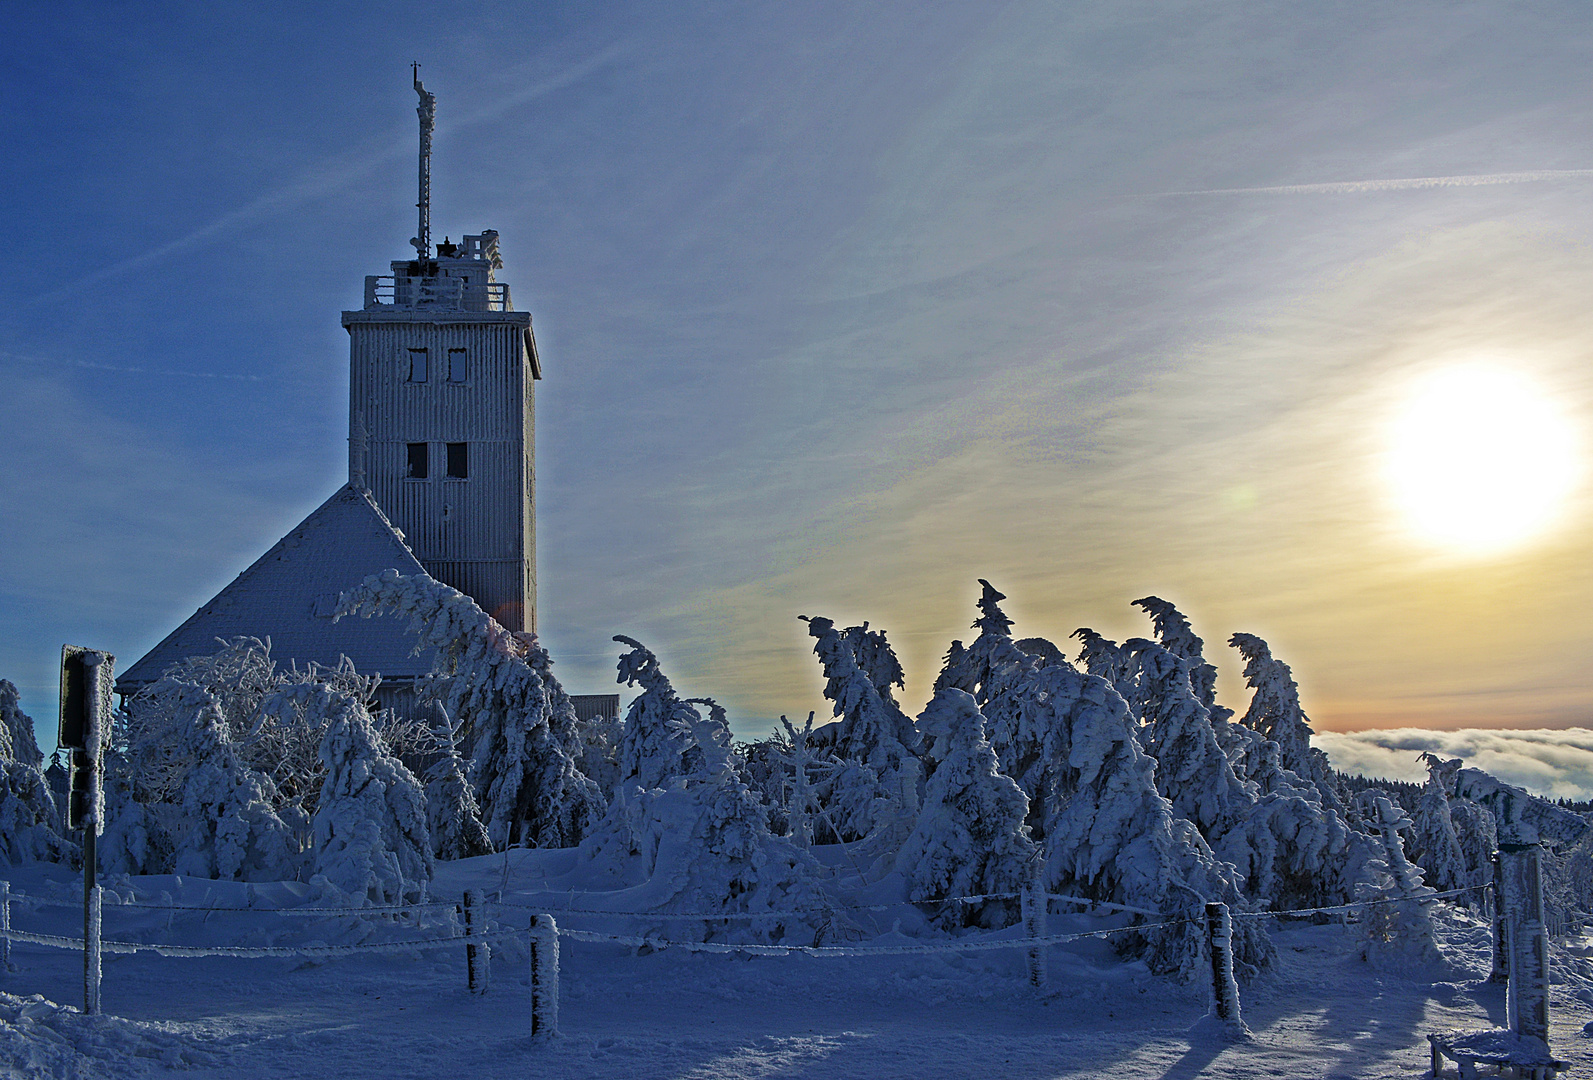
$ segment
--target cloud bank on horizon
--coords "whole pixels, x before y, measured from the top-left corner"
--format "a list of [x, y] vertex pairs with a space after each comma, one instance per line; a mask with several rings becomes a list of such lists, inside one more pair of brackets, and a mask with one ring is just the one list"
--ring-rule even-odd
[[1406, 728], [1352, 732], [1318, 732], [1312, 742], [1326, 752], [1337, 771], [1411, 782], [1425, 782], [1428, 773], [1419, 756], [1426, 751], [1445, 758], [1460, 758], [1508, 783], [1557, 799], [1593, 800], [1593, 729], [1583, 728], [1524, 730], [1466, 729], [1447, 731]]

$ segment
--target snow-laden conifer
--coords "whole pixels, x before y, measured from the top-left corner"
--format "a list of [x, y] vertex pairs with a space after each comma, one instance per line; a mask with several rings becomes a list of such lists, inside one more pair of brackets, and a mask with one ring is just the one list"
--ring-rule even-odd
[[1191, 689], [1197, 701], [1209, 712], [1215, 708], [1215, 681], [1217, 673], [1215, 666], [1207, 662], [1203, 655], [1204, 642], [1194, 631], [1187, 618], [1170, 602], [1155, 596], [1148, 596], [1132, 602], [1134, 606], [1141, 608], [1152, 618], [1156, 639], [1163, 649], [1186, 662]]
[[1428, 768], [1429, 775], [1413, 819], [1410, 854], [1422, 868], [1426, 882], [1441, 891], [1463, 888], [1471, 883], [1450, 810], [1449, 788], [1462, 762], [1458, 759], [1447, 761], [1429, 753], [1424, 753], [1421, 758]]
[[1310, 743], [1312, 732], [1299, 699], [1298, 689], [1288, 665], [1274, 658], [1266, 642], [1255, 635], [1236, 633], [1230, 639], [1230, 645], [1237, 649], [1246, 662], [1243, 672], [1247, 685], [1254, 693], [1241, 723], [1280, 744], [1282, 767], [1312, 782], [1318, 788], [1323, 806], [1343, 813], [1343, 804], [1331, 766], [1325, 754]]
[[1135, 680], [1133, 660], [1126, 649], [1090, 628], [1077, 628], [1071, 636], [1081, 640], [1081, 649], [1078, 660], [1086, 673], [1103, 679], [1114, 688], [1123, 699], [1133, 720], [1138, 724], [1141, 705]]
[[198, 877], [250, 881], [275, 881], [296, 879], [303, 864], [303, 852], [294, 825], [278, 814], [279, 795], [270, 777], [249, 765], [237, 752], [226, 718], [219, 704], [211, 702], [200, 709], [186, 735], [186, 747], [180, 741], [171, 748], [191, 765], [183, 779], [181, 804], [183, 832], [176, 840], [174, 872]]
[[1140, 688], [1142, 704], [1140, 740], [1147, 753], [1156, 760], [1156, 787], [1179, 815], [1195, 824], [1209, 841], [1231, 828], [1255, 800], [1255, 794], [1235, 775], [1230, 762], [1217, 741], [1209, 720], [1207, 708], [1196, 696], [1187, 659], [1144, 639], [1130, 639], [1123, 647], [1133, 658], [1135, 676]]
[[580, 845], [578, 864], [583, 882], [595, 877], [625, 888], [616, 901], [630, 910], [771, 913], [767, 918], [696, 924], [671, 919], [651, 929], [668, 936], [749, 936], [770, 942], [795, 934], [811, 942], [812, 922], [773, 914], [785, 910], [816, 910], [823, 904], [816, 887], [817, 863], [788, 838], [771, 834], [764, 809], [742, 778], [743, 767], [732, 744], [724, 711], [709, 699], [696, 699], [709, 710], [707, 718], [678, 695], [653, 654], [633, 638], [615, 638], [630, 647], [619, 663], [620, 681], [642, 685], [643, 692], [627, 713], [627, 740], [623, 776], [603, 818]]
[[[833, 703], [835, 734], [824, 742], [841, 764], [820, 786], [819, 798], [828, 811], [828, 822], [844, 842], [874, 835], [878, 846], [894, 848], [905, 836], [917, 811], [919, 765], [915, 752], [920, 736], [889, 694], [882, 695], [875, 679], [885, 679], [877, 672], [872, 676], [860, 666], [852, 643], [869, 639], [837, 630], [831, 619], [804, 616], [826, 679], [825, 694]], [[881, 635], [873, 642], [875, 667], [886, 672], [901, 671], [891, 654], [887, 664], [881, 655], [889, 649]]]
[[[1198, 927], [1206, 900], [1221, 900], [1237, 911], [1246, 909], [1234, 868], [1216, 859], [1194, 825], [1178, 816], [1155, 788], [1155, 762], [1141, 750], [1124, 700], [1104, 679], [1081, 673], [1069, 665], [1046, 665], [1017, 649], [1010, 636], [1011, 620], [999, 609], [1000, 593], [982, 580], [980, 635], [970, 647], [961, 673], [985, 696], [982, 709], [999, 762], [1029, 797], [1030, 836], [1042, 845], [1047, 889], [1157, 911], [1174, 920], [1195, 920], [1147, 933], [1141, 942], [1148, 962], [1157, 971], [1178, 971], [1191, 978], [1199, 971], [1203, 937]], [[1252, 973], [1270, 962], [1273, 948], [1257, 920], [1235, 920], [1235, 954], [1240, 970]]]
[[570, 701], [550, 671], [551, 660], [533, 635], [507, 631], [464, 594], [423, 575], [406, 577], [390, 570], [370, 577], [342, 598], [338, 617], [390, 612], [410, 617], [410, 630], [418, 635], [417, 652], [436, 648], [438, 670], [423, 684], [422, 699], [439, 704], [468, 731], [471, 782], [476, 791], [487, 830], [495, 848], [514, 846], [557, 847], [576, 845], [603, 811], [603, 797], [596, 784], [582, 773], [570, 749], [577, 725]]
[[[1038, 851], [1025, 826], [1029, 801], [1019, 785], [999, 770], [996, 757], [984, 735], [984, 720], [972, 696], [958, 689], [939, 690], [919, 717], [919, 729], [929, 740], [926, 757], [934, 764], [917, 822], [894, 862], [909, 882], [909, 899], [921, 901], [955, 897], [1021, 892]], [[949, 904], [942, 910], [941, 920], [957, 925], [1006, 925], [1015, 919], [1018, 904], [1016, 898]]]
[[18, 689], [9, 680], [0, 680], [0, 857], [13, 864], [35, 860], [59, 862], [70, 861], [77, 857], [77, 846], [61, 834], [59, 809], [42, 770], [43, 756], [38, 748], [32, 719], [20, 708]]
[[458, 723], [444, 714], [439, 721], [437, 734], [441, 752], [439, 758], [427, 769], [425, 796], [427, 819], [433, 854], [437, 859], [452, 860], [477, 856], [492, 852], [491, 841], [480, 819], [480, 808], [466, 775], [467, 765], [458, 752]]
[[319, 721], [324, 779], [314, 818], [314, 872], [348, 895], [376, 906], [421, 901], [432, 875], [432, 846], [428, 828], [425, 794], [419, 781], [385, 746], [362, 700], [321, 687], [297, 687], [290, 690]]

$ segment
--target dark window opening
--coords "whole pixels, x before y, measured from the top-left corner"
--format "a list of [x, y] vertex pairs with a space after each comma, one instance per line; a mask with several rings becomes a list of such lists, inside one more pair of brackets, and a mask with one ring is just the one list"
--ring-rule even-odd
[[447, 380], [451, 383], [465, 383], [468, 376], [468, 355], [467, 350], [460, 348], [450, 348], [448, 352], [448, 363]]
[[428, 381], [429, 374], [428, 353], [427, 349], [409, 349], [409, 364], [408, 381], [415, 383], [424, 383]]
[[463, 479], [468, 478], [468, 443], [446, 443], [446, 474], [448, 478]]
[[426, 479], [428, 475], [428, 443], [411, 443], [407, 445], [408, 457], [408, 466], [407, 477], [413, 479]]

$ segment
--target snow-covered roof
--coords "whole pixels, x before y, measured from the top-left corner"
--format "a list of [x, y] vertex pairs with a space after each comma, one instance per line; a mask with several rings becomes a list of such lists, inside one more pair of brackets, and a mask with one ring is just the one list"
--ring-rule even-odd
[[367, 576], [391, 568], [406, 576], [426, 573], [394, 527], [366, 491], [345, 485], [118, 679], [117, 691], [129, 692], [158, 679], [167, 666], [188, 657], [215, 653], [218, 640], [244, 635], [270, 639], [272, 656], [280, 665], [335, 664], [342, 655], [348, 656], [361, 674], [378, 674], [389, 680], [410, 680], [429, 672], [433, 654], [411, 655], [416, 639], [406, 630], [407, 618], [389, 615], [332, 619], [340, 593], [357, 585]]

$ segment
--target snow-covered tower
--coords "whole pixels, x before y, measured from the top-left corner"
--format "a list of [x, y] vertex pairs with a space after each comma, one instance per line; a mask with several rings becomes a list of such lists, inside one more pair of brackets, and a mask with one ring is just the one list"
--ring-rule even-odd
[[342, 324], [350, 335], [350, 485], [367, 490], [404, 537], [419, 562], [433, 577], [466, 593], [507, 628], [536, 630], [534, 479], [534, 382], [542, 376], [529, 314], [513, 310], [508, 285], [495, 279], [501, 266], [497, 233], [489, 230], [432, 246], [430, 238], [430, 144], [435, 102], [416, 74], [421, 134], [419, 220], [415, 259], [391, 263], [391, 274], [366, 277], [363, 310], [342, 312]]

